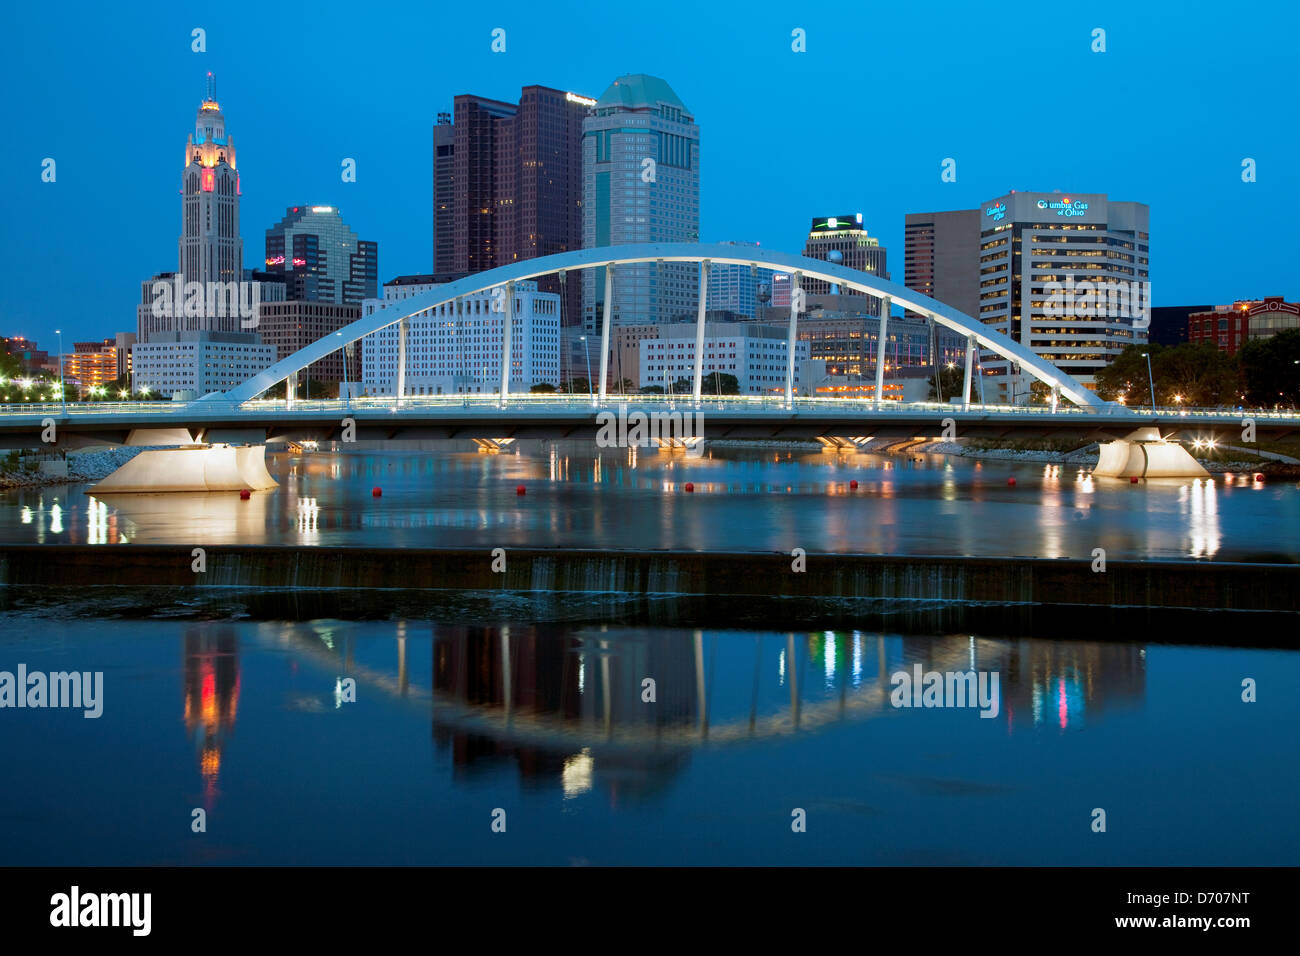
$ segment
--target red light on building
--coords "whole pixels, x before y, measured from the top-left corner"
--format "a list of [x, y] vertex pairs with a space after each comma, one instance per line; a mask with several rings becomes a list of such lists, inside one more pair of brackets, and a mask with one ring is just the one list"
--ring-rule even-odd
[[305, 259], [295, 257], [292, 260], [292, 264], [295, 266], [306, 266], [306, 263]]
[[204, 168], [201, 173], [201, 188], [203, 191], [210, 192], [214, 191], [215, 177], [213, 168]]

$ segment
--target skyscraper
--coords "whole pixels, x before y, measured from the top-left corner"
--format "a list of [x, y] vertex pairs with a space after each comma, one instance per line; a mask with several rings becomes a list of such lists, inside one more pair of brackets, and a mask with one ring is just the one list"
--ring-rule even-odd
[[[206, 96], [198, 109], [194, 133], [187, 140], [182, 186], [183, 198], [183, 232], [179, 242], [179, 266], [185, 282], [224, 282], [242, 281], [242, 243], [239, 230], [239, 208], [240, 186], [233, 140], [226, 132], [223, 115], [215, 96], [215, 78], [208, 72]], [[239, 329], [237, 318], [228, 330]]]
[[285, 274], [288, 300], [360, 305], [361, 300], [376, 296], [378, 267], [377, 242], [360, 240], [344, 222], [338, 209], [332, 206], [298, 206], [289, 208], [281, 222], [266, 230], [266, 271]]
[[980, 218], [978, 209], [906, 214], [905, 218], [904, 283], [906, 287], [934, 299], [971, 316], [978, 315], [980, 271], [979, 254]]
[[[434, 129], [434, 272], [442, 275], [469, 274], [520, 261], [581, 248], [581, 121], [594, 100], [575, 94], [536, 85], [523, 88], [517, 104], [471, 95], [455, 96], [453, 118], [443, 113]], [[576, 275], [568, 278], [564, 292], [566, 325], [578, 322], [581, 287]], [[540, 292], [561, 292], [557, 275], [537, 278]]]
[[[686, 106], [665, 80], [641, 74], [617, 77], [595, 104], [583, 124], [583, 248], [650, 242], [699, 242], [699, 129]], [[698, 290], [698, 267], [689, 263], [645, 263], [617, 266], [613, 286], [613, 315], [620, 324], [658, 323], [696, 314]], [[583, 269], [583, 324], [591, 335], [600, 330], [604, 297], [605, 269]]]
[[[843, 216], [819, 217], [813, 219], [804, 249], [806, 257], [830, 262], [887, 279], [886, 259], [887, 250], [864, 229], [862, 213]], [[829, 294], [832, 285], [824, 280], [809, 278], [802, 281], [804, 292], [809, 295]], [[870, 297], [866, 307], [869, 315], [878, 315], [880, 306], [878, 298]], [[856, 293], [856, 290], [843, 289], [842, 294]]]

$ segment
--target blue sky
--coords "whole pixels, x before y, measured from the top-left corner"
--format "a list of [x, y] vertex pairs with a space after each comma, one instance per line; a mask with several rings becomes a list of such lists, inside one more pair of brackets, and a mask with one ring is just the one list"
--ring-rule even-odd
[[[1296, 78], [1289, 52], [1300, 18], [1291, 0], [1232, 5], [1195, 2], [972, 3], [580, 2], [467, 4], [373, 4], [320, 0], [312, 4], [21, 5], [0, 15], [0, 116], [6, 136], [0, 154], [0, 335], [24, 334], [53, 349], [56, 326], [69, 342], [133, 330], [140, 281], [177, 265], [182, 155], [209, 69], [217, 75], [219, 99], [238, 150], [246, 266], [263, 258], [264, 231], [293, 204], [335, 204], [360, 237], [379, 241], [381, 279], [431, 269], [431, 124], [459, 92], [516, 100], [521, 86], [536, 83], [596, 96], [619, 74], [644, 71], [667, 79], [701, 126], [702, 240], [755, 239], [770, 248], [798, 252], [812, 216], [862, 211], [867, 228], [888, 246], [891, 276], [903, 281], [903, 216], [910, 211], [967, 208], [1012, 189], [1098, 192], [1150, 204], [1155, 304], [1218, 302], [1266, 294], [1300, 298], [1293, 204], [1299, 186]], [[340, 181], [342, 158], [357, 159], [357, 182]], [[943, 158], [957, 159], [957, 182], [940, 182]], [[207, 53], [190, 51], [194, 27], [207, 30]], [[1244, 157], [1257, 160], [1257, 183], [1241, 182]], [[506, 29], [507, 52], [491, 53], [491, 31]], [[57, 160], [57, 182], [40, 181], [45, 156]], [[806, 30], [807, 53], [790, 50], [794, 28]], [[1106, 53], [1090, 51], [1096, 27], [1106, 29]]]

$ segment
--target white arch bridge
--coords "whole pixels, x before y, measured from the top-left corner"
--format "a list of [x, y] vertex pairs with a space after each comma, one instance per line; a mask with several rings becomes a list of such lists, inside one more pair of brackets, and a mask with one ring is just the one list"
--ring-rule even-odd
[[[499, 288], [504, 290], [504, 315], [514, 315], [513, 296], [515, 282], [556, 273], [605, 267], [599, 382], [599, 403], [606, 401], [613, 293], [620, 264], [691, 261], [700, 267], [692, 398], [698, 406], [702, 391], [706, 304], [711, 264], [744, 265], [789, 273], [792, 278], [792, 298], [787, 345], [785, 404], [792, 404], [799, 294], [804, 279], [818, 279], [881, 299], [879, 342], [885, 342], [890, 310], [894, 302], [966, 337], [967, 347], [963, 404], [969, 402], [975, 348], [981, 347], [1004, 357], [1076, 405], [1091, 409], [1103, 407], [1103, 401], [1063, 371], [1017, 342], [964, 313], [887, 280], [840, 265], [789, 254], [746, 247], [686, 243], [626, 245], [579, 250], [524, 261], [471, 275], [418, 296], [392, 303], [295, 352], [226, 393], [211, 395], [207, 399], [239, 404], [250, 401], [281, 381], [296, 380], [297, 373], [332, 353], [389, 326], [400, 325], [398, 339], [397, 400], [400, 404], [405, 394], [406, 340], [410, 317], [476, 293]], [[513, 321], [503, 321], [499, 393], [503, 402], [509, 394]], [[884, 379], [883, 348], [876, 348], [876, 402], [880, 403]]]

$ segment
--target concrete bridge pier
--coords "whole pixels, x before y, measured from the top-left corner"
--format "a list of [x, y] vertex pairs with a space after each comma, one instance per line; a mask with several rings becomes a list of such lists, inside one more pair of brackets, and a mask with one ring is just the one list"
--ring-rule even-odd
[[1156, 427], [1138, 428], [1124, 439], [1100, 444], [1098, 464], [1093, 472], [1093, 476], [1125, 478], [1164, 478], [1207, 477], [1210, 473], [1195, 460], [1179, 442], [1166, 441]]
[[216, 444], [144, 450], [90, 489], [92, 494], [123, 493], [155, 494], [160, 493], [241, 491], [246, 489], [254, 491], [267, 490], [279, 486], [265, 466], [265, 445], [236, 446]]

